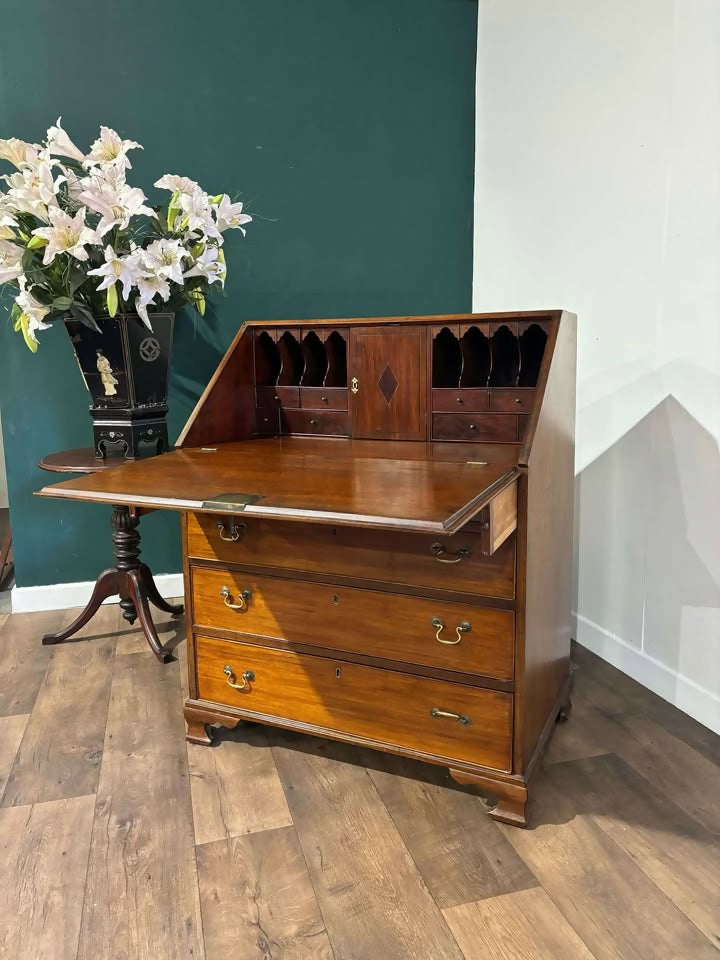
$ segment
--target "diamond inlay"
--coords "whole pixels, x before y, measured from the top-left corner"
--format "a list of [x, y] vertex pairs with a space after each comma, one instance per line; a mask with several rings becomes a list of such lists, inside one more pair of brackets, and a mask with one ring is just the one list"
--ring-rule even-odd
[[389, 405], [399, 385], [395, 376], [388, 362], [378, 382], [378, 386], [384, 397]]

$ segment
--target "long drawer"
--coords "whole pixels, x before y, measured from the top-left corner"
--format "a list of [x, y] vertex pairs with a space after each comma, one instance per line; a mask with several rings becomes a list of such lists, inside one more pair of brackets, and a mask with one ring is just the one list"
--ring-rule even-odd
[[304, 524], [204, 514], [189, 514], [188, 519], [188, 555], [193, 558], [348, 577], [413, 587], [423, 587], [510, 599], [514, 598], [515, 578], [515, 536], [510, 536], [491, 557], [483, 557], [480, 534], [462, 531], [451, 537], [437, 537], [411, 533], [393, 533], [319, 524]]
[[[512, 700], [511, 694], [335, 660], [199, 636], [196, 640], [198, 698], [252, 712], [265, 718], [308, 725], [429, 755], [477, 764], [505, 771], [511, 770]], [[244, 687], [235, 690], [229, 683]]]
[[209, 628], [366, 655], [373, 657], [507, 680], [513, 679], [513, 635], [514, 615], [513, 611], [390, 594], [349, 587], [211, 568], [192, 567], [193, 618], [195, 626], [201, 630]]

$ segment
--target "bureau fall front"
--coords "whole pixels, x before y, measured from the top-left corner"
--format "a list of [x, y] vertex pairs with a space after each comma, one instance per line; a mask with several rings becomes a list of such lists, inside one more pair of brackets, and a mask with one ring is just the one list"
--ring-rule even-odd
[[247, 324], [235, 338], [172, 452], [45, 488], [42, 495], [112, 503], [143, 512], [163, 508], [181, 512], [188, 629], [189, 698], [184, 706], [189, 740], [201, 743], [244, 720], [289, 728], [444, 765], [459, 782], [475, 784], [498, 800], [491, 817], [524, 826], [529, 784], [555, 722], [569, 712], [575, 386], [575, 317], [565, 311]]

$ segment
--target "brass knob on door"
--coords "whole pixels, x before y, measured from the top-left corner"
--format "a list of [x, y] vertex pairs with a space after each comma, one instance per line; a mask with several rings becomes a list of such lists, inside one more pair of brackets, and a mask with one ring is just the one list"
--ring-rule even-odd
[[248, 602], [251, 597], [251, 591], [244, 589], [238, 597], [239, 603], [233, 603], [233, 596], [228, 587], [223, 586], [220, 591], [220, 595], [223, 597], [224, 603], [229, 609], [245, 612], [248, 608]]

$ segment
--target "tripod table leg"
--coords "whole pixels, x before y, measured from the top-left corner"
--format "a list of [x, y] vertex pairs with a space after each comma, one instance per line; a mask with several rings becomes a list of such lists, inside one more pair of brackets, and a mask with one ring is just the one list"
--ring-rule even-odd
[[97, 580], [90, 599], [87, 605], [80, 615], [64, 630], [57, 633], [44, 636], [42, 640], [42, 645], [51, 645], [65, 642], [91, 620], [100, 607], [103, 601], [112, 596], [118, 595], [125, 584], [125, 576], [120, 574], [114, 569], [110, 569], [103, 572]]

